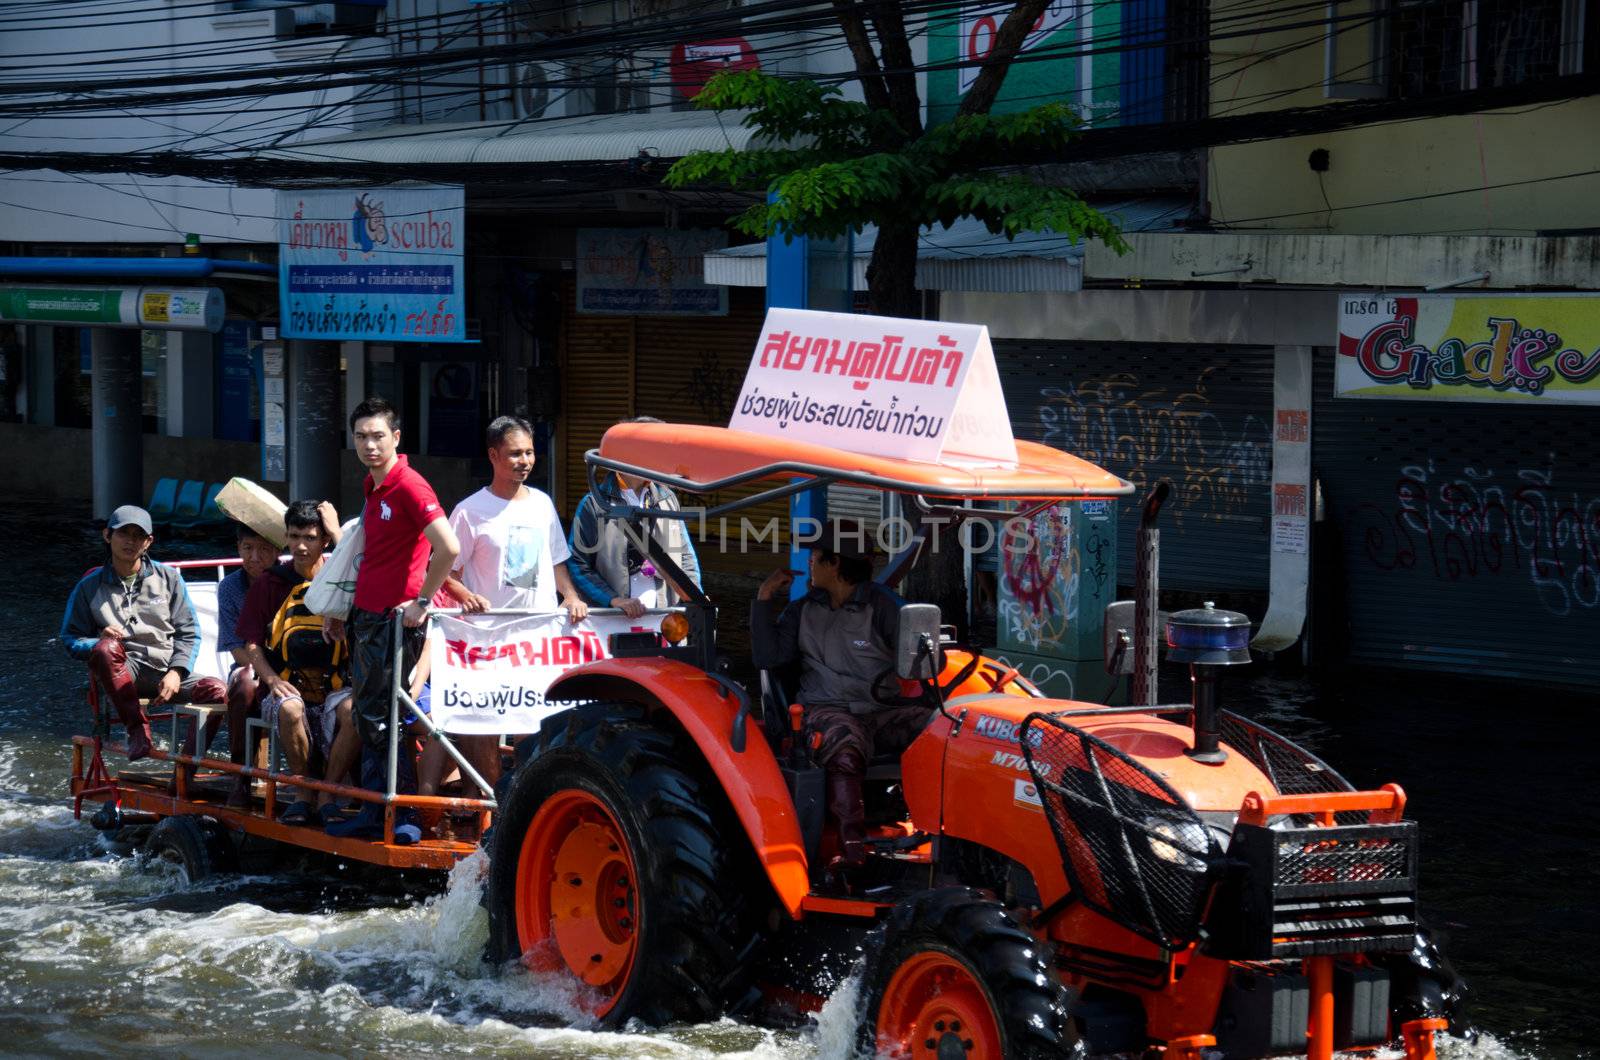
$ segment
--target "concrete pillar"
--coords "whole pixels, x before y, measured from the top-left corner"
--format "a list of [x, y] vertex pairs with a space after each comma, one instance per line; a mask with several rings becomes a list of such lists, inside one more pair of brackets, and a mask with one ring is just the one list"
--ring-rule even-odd
[[42, 426], [55, 426], [55, 388], [56, 374], [55, 351], [55, 328], [47, 325], [28, 326], [28, 362], [25, 375], [26, 397], [26, 423]]
[[141, 372], [141, 332], [134, 329], [94, 328], [91, 332], [92, 375], [92, 413], [93, 513], [96, 518], [106, 519], [115, 508], [124, 504], [144, 504]]
[[170, 437], [214, 438], [214, 406], [216, 350], [216, 336], [202, 331], [173, 331], [166, 334], [167, 357], [166, 362], [167, 418], [166, 433]]
[[343, 446], [343, 417], [339, 401], [339, 346], [335, 343], [292, 340], [289, 345], [289, 403], [288, 418], [289, 458], [289, 490], [291, 499], [333, 500], [337, 504], [340, 494], [340, 464]]

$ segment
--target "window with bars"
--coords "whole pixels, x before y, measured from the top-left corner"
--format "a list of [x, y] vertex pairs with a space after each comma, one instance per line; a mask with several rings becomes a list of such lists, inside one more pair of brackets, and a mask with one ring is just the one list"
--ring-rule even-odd
[[1600, 0], [1331, 0], [1327, 5], [1325, 91], [1333, 98], [1418, 98], [1483, 88], [1507, 87], [1581, 72], [1595, 63]]

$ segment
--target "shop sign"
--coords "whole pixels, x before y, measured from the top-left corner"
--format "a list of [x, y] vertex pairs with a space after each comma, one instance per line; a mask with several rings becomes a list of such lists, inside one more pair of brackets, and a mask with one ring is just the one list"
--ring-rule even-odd
[[1339, 342], [1335, 381], [1339, 397], [1383, 399], [1600, 404], [1600, 296], [1418, 295], [1339, 295]]
[[727, 247], [726, 233], [719, 230], [636, 229], [579, 229], [577, 237], [577, 313], [617, 315], [727, 315], [727, 288], [704, 283], [704, 254]]
[[[1116, 124], [1122, 104], [1121, 93], [1126, 76], [1121, 69], [1122, 18], [1117, 6], [1078, 0], [1050, 0], [1040, 12], [1018, 51], [1023, 61], [1012, 64], [990, 113], [998, 114], [1021, 112], [1049, 99], [1069, 102], [1085, 120], [1098, 124]], [[928, 47], [930, 68], [926, 76], [929, 126], [951, 121], [992, 52], [1000, 27], [1016, 5], [992, 0], [966, 0], [937, 9], [929, 17]]]
[[460, 186], [409, 186], [278, 193], [282, 337], [312, 340], [372, 340], [411, 342], [466, 342], [464, 266], [464, 192]]
[[680, 42], [674, 46], [671, 56], [669, 71], [672, 83], [679, 93], [689, 99], [696, 98], [711, 78], [721, 72], [759, 69], [759, 60], [751, 44], [741, 36], [695, 42]]
[[219, 288], [11, 286], [0, 288], [0, 320], [29, 323], [95, 325], [156, 330], [189, 330], [215, 332], [221, 328], [225, 299]]
[[729, 427], [869, 455], [925, 461], [963, 460], [977, 464], [1014, 464], [1018, 458], [987, 328], [980, 325], [774, 308], [768, 312]]

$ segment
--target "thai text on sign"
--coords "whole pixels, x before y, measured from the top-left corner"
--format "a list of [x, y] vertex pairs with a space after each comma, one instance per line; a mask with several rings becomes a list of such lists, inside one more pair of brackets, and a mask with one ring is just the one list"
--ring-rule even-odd
[[1015, 463], [1016, 451], [987, 329], [979, 325], [785, 309], [769, 310], [729, 427], [873, 455], [936, 462], [946, 459], [983, 463]]
[[564, 611], [552, 614], [460, 616], [436, 616], [430, 641], [432, 719], [436, 725], [450, 733], [479, 735], [535, 732], [544, 718], [570, 705], [564, 702], [546, 703], [545, 692], [559, 676], [575, 666], [608, 658], [610, 635], [622, 632], [656, 632], [662, 615], [656, 614], [633, 619], [617, 616], [592, 616], [576, 626], [569, 624]]

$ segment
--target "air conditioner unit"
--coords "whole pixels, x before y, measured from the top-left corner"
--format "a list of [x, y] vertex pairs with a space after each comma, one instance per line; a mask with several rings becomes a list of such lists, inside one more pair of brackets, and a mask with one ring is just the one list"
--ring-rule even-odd
[[517, 119], [551, 119], [578, 116], [597, 113], [595, 71], [556, 61], [515, 63], [511, 70], [513, 106]]

